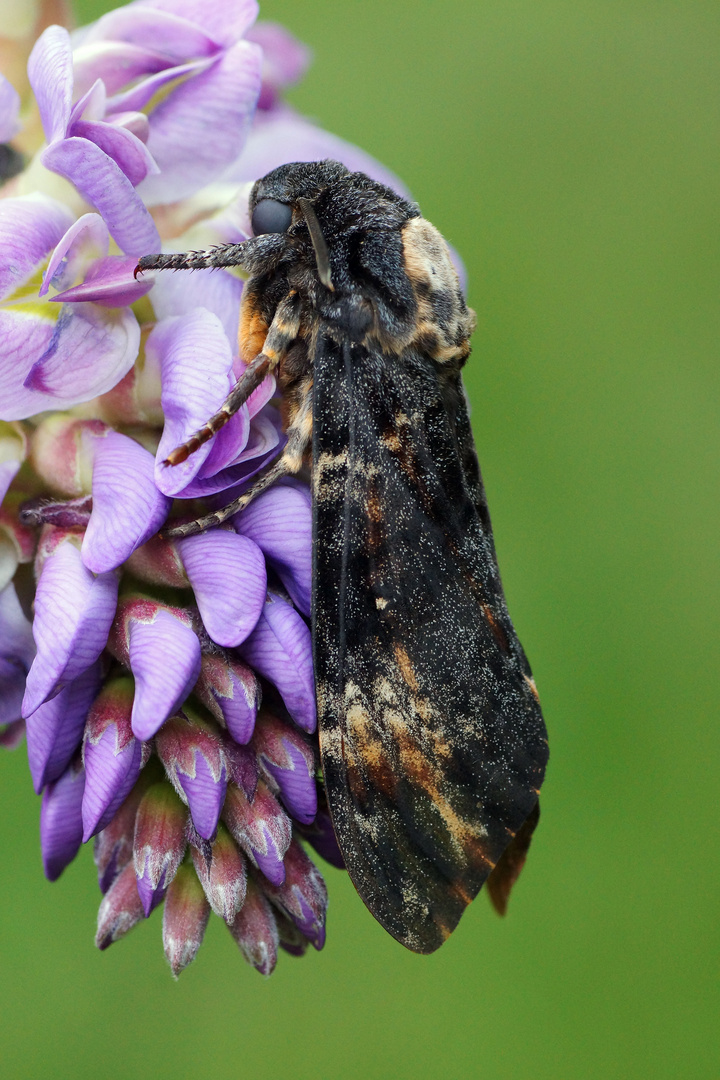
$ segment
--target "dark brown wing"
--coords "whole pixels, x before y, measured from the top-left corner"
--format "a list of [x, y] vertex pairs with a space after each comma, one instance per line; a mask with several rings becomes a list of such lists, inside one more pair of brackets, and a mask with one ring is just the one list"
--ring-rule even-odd
[[382, 925], [408, 948], [427, 954], [446, 939], [514, 836], [535, 807], [547, 757], [546, 732], [528, 666], [507, 613], [463, 401], [442, 390], [434, 363], [413, 351], [396, 358], [321, 337], [314, 360], [313, 443], [314, 547], [313, 621], [321, 754], [329, 807], [348, 871], [366, 905]]

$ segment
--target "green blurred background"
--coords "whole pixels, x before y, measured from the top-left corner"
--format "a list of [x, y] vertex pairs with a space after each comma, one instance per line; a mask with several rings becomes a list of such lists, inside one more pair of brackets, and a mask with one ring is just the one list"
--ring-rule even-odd
[[[162, 955], [159, 913], [103, 955], [92, 944], [99, 895], [89, 850], [52, 886], [42, 878], [37, 839], [38, 800], [32, 792], [23, 749], [0, 760], [4, 796], [0, 1000], [3, 1076], [200, 1078], [265, 1076], [320, 1077], [485, 1077], [495, 1079], [718, 1078], [717, 779], [720, 757], [714, 731], [717, 666], [718, 153], [720, 8], [716, 2], [647, 0], [455, 0], [412, 3], [408, 0], [266, 0], [262, 15], [282, 22], [314, 48], [315, 65], [290, 100], [330, 129], [371, 151], [406, 180], [427, 215], [462, 253], [479, 322], [468, 372], [476, 433], [511, 610], [536, 674], [552, 739], [541, 826], [505, 921], [480, 896], [442, 951], [426, 959], [408, 954], [373, 922], [344, 876], [328, 867], [331, 901], [327, 949], [298, 961], [285, 956], [268, 982], [246, 966], [217, 918], [195, 963], [174, 984]], [[85, 21], [112, 6], [87, 0], [76, 7]]]

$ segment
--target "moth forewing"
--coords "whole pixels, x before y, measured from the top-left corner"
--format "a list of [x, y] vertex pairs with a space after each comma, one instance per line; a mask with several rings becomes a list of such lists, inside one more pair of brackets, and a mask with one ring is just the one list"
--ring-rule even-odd
[[[169, 534], [184, 535], [224, 520], [280, 476], [311, 462], [313, 502], [313, 640], [321, 759], [328, 804], [347, 869], [369, 910], [392, 935], [415, 952], [431, 952], [444, 941], [489, 875], [492, 900], [503, 911], [530, 842], [547, 755], [546, 733], [531, 673], [507, 611], [459, 371], [469, 355], [474, 314], [467, 308], [443, 238], [413, 204], [365, 176], [333, 162], [284, 165], [256, 183], [250, 198], [255, 234], [247, 243], [188, 255], [186, 266], [240, 265], [250, 273], [242, 303], [240, 339], [249, 368], [217, 415], [229, 416], [262, 363], [273, 366], [283, 395], [288, 441], [281, 455], [232, 506]], [[139, 269], [183, 266], [178, 255], [143, 258]], [[203, 431], [217, 430], [215, 417]]]

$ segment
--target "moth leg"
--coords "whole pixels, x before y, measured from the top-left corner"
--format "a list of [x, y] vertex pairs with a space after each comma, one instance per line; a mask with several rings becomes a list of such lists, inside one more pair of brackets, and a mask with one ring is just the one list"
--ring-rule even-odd
[[221, 429], [241, 407], [266, 376], [274, 370], [298, 334], [300, 323], [300, 305], [294, 289], [278, 306], [266, 336], [262, 351], [246, 368], [218, 411], [183, 443], [171, 451], [162, 463], [173, 467], [183, 462]]
[[312, 430], [312, 393], [307, 392], [287, 432], [287, 442], [282, 454], [263, 468], [256, 477], [250, 489], [226, 506], [199, 519], [163, 531], [162, 535], [167, 538], [180, 539], [198, 534], [223, 523], [243, 509], [255, 498], [284, 476], [296, 474], [302, 466], [304, 456], [310, 445]]
[[148, 270], [186, 270], [243, 266], [248, 245], [246, 241], [241, 243], [221, 245], [200, 251], [162, 253], [147, 255], [140, 258], [134, 272], [135, 277]]

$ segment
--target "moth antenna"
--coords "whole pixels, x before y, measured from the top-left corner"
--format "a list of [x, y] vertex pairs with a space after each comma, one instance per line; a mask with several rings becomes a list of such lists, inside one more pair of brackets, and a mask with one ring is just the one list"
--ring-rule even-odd
[[313, 207], [311, 202], [304, 198], [298, 198], [298, 202], [303, 212], [308, 228], [315, 253], [319, 279], [323, 285], [331, 291], [335, 291], [331, 278], [330, 261], [328, 248]]

